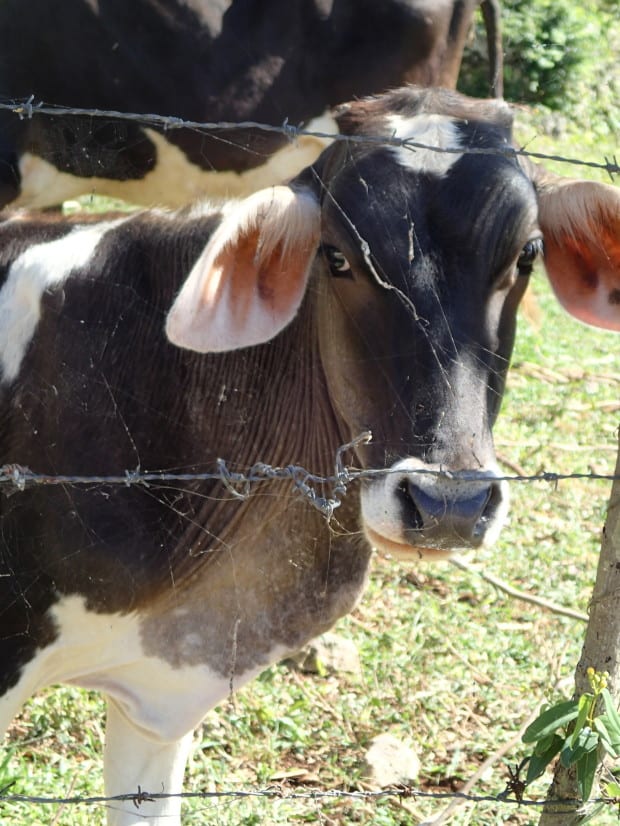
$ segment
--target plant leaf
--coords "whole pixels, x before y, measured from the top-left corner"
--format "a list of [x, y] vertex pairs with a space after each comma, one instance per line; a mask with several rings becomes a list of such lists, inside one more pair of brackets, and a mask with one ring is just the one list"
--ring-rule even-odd
[[586, 721], [593, 699], [593, 695], [584, 692], [579, 699], [578, 704], [578, 713], [574, 728], [571, 743], [571, 745], [574, 749], [578, 737]]
[[[600, 692], [604, 702], [606, 715], [608, 719], [608, 723], [606, 726], [610, 734], [612, 740], [616, 740], [620, 741], [620, 715], [616, 709], [615, 704], [607, 688], [605, 688]], [[616, 738], [612, 735], [617, 733]]]
[[584, 802], [588, 800], [591, 794], [597, 768], [599, 763], [598, 759], [597, 750], [586, 752], [576, 765], [577, 777], [577, 781], [582, 799]]
[[609, 731], [610, 724], [607, 715], [603, 714], [594, 719], [594, 725], [600, 736], [600, 743], [610, 756], [614, 758], [620, 757], [620, 737], [617, 737], [614, 732]]
[[582, 760], [586, 754], [597, 750], [599, 743], [599, 734], [588, 727], [584, 727], [578, 736], [576, 745], [572, 747], [572, 738], [567, 738], [566, 744], [562, 752], [562, 762], [565, 767], [575, 764]]
[[559, 703], [546, 710], [527, 727], [522, 737], [523, 743], [532, 743], [537, 741], [565, 725], [578, 716], [578, 703], [572, 700]]
[[544, 740], [549, 743], [543, 753], [536, 750], [529, 760], [526, 780], [526, 784], [529, 784], [543, 773], [549, 764], [559, 752], [564, 744], [564, 738], [557, 734], [554, 734]]
[[607, 688], [603, 688], [601, 691], [601, 695], [604, 701], [606, 707], [606, 711], [609, 716], [614, 719], [617, 724], [620, 725], [620, 714], [617, 709], [614, 701], [612, 696]]
[[536, 744], [534, 750], [534, 754], [541, 756], [547, 751], [558, 735], [556, 733], [552, 733], [540, 739]]
[[605, 804], [601, 804], [595, 807], [584, 818], [579, 821], [579, 826], [585, 826], [585, 824], [594, 822], [594, 818], [598, 816], [604, 810]]
[[620, 798], [620, 783], [613, 781], [608, 783], [605, 788], [605, 792], [606, 796], [614, 798]]
[[588, 726], [587, 726], [582, 729], [577, 738], [577, 748], [580, 748], [587, 752], [591, 751], [596, 748], [597, 748], [599, 740], [599, 736], [598, 732]]

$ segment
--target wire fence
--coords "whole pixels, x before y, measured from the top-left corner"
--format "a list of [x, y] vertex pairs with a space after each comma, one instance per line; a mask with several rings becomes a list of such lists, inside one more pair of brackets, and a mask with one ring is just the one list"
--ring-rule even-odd
[[367, 144], [372, 143], [408, 149], [412, 151], [425, 150], [446, 154], [501, 155], [511, 157], [525, 157], [538, 161], [547, 161], [579, 166], [604, 171], [612, 178], [620, 172], [620, 166], [617, 157], [605, 158], [603, 162], [586, 160], [510, 147], [500, 148], [469, 147], [465, 149], [440, 147], [397, 136], [357, 135], [344, 135], [340, 133], [307, 130], [300, 126], [292, 125], [286, 120], [280, 125], [251, 121], [232, 122], [228, 121], [212, 122], [197, 121], [159, 114], [129, 113], [120, 111], [50, 105], [31, 96], [25, 99], [0, 103], [0, 110], [12, 112], [21, 120], [31, 119], [37, 115], [49, 115], [57, 117], [73, 116], [133, 122], [145, 126], [160, 129], [165, 132], [183, 129], [205, 132], [217, 132], [237, 130], [255, 130], [279, 134], [293, 141], [305, 136], [330, 141], [341, 141]]
[[[8, 786], [0, 790], [0, 804], [21, 804], [45, 808], [49, 806], [71, 806], [89, 808], [100, 806], [112, 808], [121, 803], [131, 803], [145, 819], [149, 817], [149, 804], [164, 800], [199, 801], [214, 803], [254, 800], [312, 803], [340, 802], [369, 803], [378, 806], [384, 803], [396, 802], [401, 804], [407, 800], [447, 803], [458, 806], [463, 804], [504, 806], [540, 811], [544, 808], [550, 809], [558, 816], [574, 814], [575, 810], [584, 808], [580, 799], [537, 799], [524, 797], [525, 784], [510, 773], [505, 790], [497, 795], [460, 792], [432, 792], [410, 785], [401, 784], [378, 790], [355, 790], [337, 789], [317, 790], [305, 787], [292, 787], [285, 783], [277, 783], [261, 789], [246, 789], [219, 791], [195, 791], [170, 794], [147, 791], [140, 787], [133, 793], [110, 796], [34, 796], [10, 793]], [[620, 817], [620, 798], [604, 796], [592, 797], [587, 803], [590, 816], [605, 809], [617, 809]], [[443, 813], [424, 821], [429, 826], [443, 822]]]
[[[130, 802], [142, 817], [149, 818], [149, 805], [162, 800], [200, 801], [214, 805], [218, 803], [248, 801], [285, 801], [292, 804], [367, 803], [377, 807], [387, 804], [402, 805], [404, 801], [428, 801], [453, 807], [472, 806], [510, 807], [538, 812], [550, 805], [558, 816], [569, 815], [582, 801], [529, 797], [518, 767], [513, 771], [505, 766], [505, 789], [498, 794], [478, 794], [467, 791], [434, 791], [408, 784], [398, 784], [382, 789], [346, 788], [317, 788], [292, 779], [271, 783], [263, 788], [196, 790], [172, 794], [139, 787], [134, 791], [116, 795], [35, 795], [12, 793], [12, 782], [0, 788], [0, 808], [23, 805], [44, 809], [49, 807], [106, 808]], [[347, 493], [350, 484], [387, 475], [395, 471], [383, 468], [365, 469], [346, 465], [343, 458], [347, 452], [370, 440], [370, 433], [366, 432], [339, 448], [334, 456], [334, 475], [320, 475], [298, 465], [281, 467], [259, 462], [244, 472], [232, 471], [223, 460], [218, 460], [215, 471], [200, 473], [144, 472], [137, 469], [125, 471], [116, 475], [80, 476], [39, 474], [17, 464], [0, 466], [0, 492], [6, 495], [17, 495], [34, 487], [59, 486], [97, 487], [102, 486], [147, 487], [174, 482], [188, 483], [210, 481], [221, 482], [234, 499], [244, 500], [251, 496], [257, 486], [266, 482], [285, 482], [329, 519]], [[513, 483], [543, 483], [555, 485], [563, 480], [619, 480], [619, 475], [589, 472], [562, 473], [544, 472], [532, 474], [507, 474], [496, 478]], [[488, 479], [483, 473], [420, 469], [416, 472], [453, 480]], [[588, 800], [589, 810], [620, 810], [620, 798], [603, 795]], [[444, 822], [444, 814], [440, 813], [423, 822], [429, 826]], [[332, 492], [328, 498], [320, 493], [326, 487]], [[566, 612], [574, 618], [577, 612]], [[537, 605], [545, 602], [534, 598]], [[524, 595], [512, 593], [520, 599]]]
[[[55, 475], [39, 473], [16, 463], [0, 466], [0, 493], [11, 495], [34, 487], [59, 486], [96, 487], [103, 486], [132, 487], [148, 487], [172, 482], [183, 483], [220, 481], [235, 500], [244, 500], [250, 497], [256, 486], [268, 481], [286, 481], [315, 508], [329, 518], [341, 504], [349, 484], [364, 480], [375, 479], [395, 474], [403, 475], [401, 468], [362, 468], [343, 465], [343, 455], [357, 446], [371, 442], [371, 433], [365, 432], [337, 449], [334, 460], [334, 474], [329, 476], [318, 474], [299, 465], [292, 464], [281, 467], [262, 462], [256, 463], [244, 472], [230, 470], [225, 460], [218, 458], [215, 471], [184, 473], [165, 471], [125, 470], [115, 475]], [[618, 475], [592, 471], [567, 473], [547, 471], [531, 474], [497, 474], [490, 477], [488, 471], [436, 469], [432, 468], [415, 468], [407, 472], [413, 475], [425, 475], [457, 482], [487, 481], [528, 482], [544, 482], [556, 486], [560, 481], [571, 480], [613, 481], [619, 479]], [[328, 497], [321, 493], [325, 488], [331, 493]]]
[[[460, 792], [433, 792], [403, 784], [378, 790], [357, 790], [335, 789], [318, 790], [304, 787], [296, 788], [284, 783], [274, 784], [262, 789], [184, 792], [175, 794], [157, 793], [140, 789], [132, 793], [110, 796], [33, 796], [9, 793], [9, 787], [0, 790], [0, 803], [24, 803], [44, 806], [72, 805], [91, 806], [130, 802], [138, 808], [149, 803], [164, 800], [206, 800], [213, 801], [255, 799], [302, 801], [331, 800], [376, 801], [395, 799], [417, 798], [439, 801], [459, 801], [465, 803], [488, 803], [540, 808], [546, 805], [558, 806], [558, 813], [574, 811], [574, 804], [582, 801], [566, 799], [527, 799], [518, 789], [513, 779], [509, 777], [505, 792], [495, 795], [479, 795]], [[590, 804], [620, 805], [619, 799], [604, 796], [591, 799]]]
[[[281, 466], [258, 462], [243, 470], [231, 469], [225, 459], [218, 459], [212, 471], [185, 473], [123, 469], [112, 475], [51, 475], [16, 463], [0, 466], [0, 493], [6, 496], [16, 495], [36, 487], [57, 486], [97, 487], [101, 486], [150, 487], [172, 483], [196, 483], [216, 481], [222, 484], [233, 498], [243, 501], [252, 495], [257, 486], [269, 482], [285, 482], [328, 519], [340, 505], [351, 484], [397, 472], [387, 468], [362, 468], [345, 463], [345, 454], [372, 439], [368, 431], [340, 446], [334, 457], [334, 474], [322, 475], [296, 464]], [[166, 799], [216, 801], [253, 799], [297, 801], [363, 801], [375, 803], [421, 799], [460, 804], [488, 804], [538, 809], [550, 804], [558, 814], [574, 812], [574, 801], [560, 800], [556, 801], [528, 798], [517, 767], [515, 773], [509, 769], [505, 790], [496, 795], [483, 795], [460, 791], [431, 791], [409, 785], [399, 785], [379, 790], [317, 789], [290, 782], [275, 783], [266, 787], [216, 791], [195, 791], [172, 794], [140, 789], [116, 796], [42, 796], [11, 793], [12, 781], [0, 789], [0, 804], [25, 804], [35, 806], [109, 806], [130, 801], [146, 819], [150, 802]], [[213, 133], [235, 130], [257, 130], [281, 134], [291, 141], [306, 137], [394, 146], [414, 151], [421, 149], [444, 153], [464, 151], [438, 147], [395, 136], [349, 135], [309, 130], [284, 122], [278, 125], [250, 121], [236, 122], [201, 122], [170, 116], [50, 105], [30, 98], [0, 103], [0, 108], [23, 120], [45, 115], [57, 117], [72, 116], [133, 122], [165, 132], [182, 129]], [[613, 179], [620, 171], [616, 156], [598, 162], [507, 147], [502, 149], [466, 148], [468, 153], [527, 157], [537, 161], [550, 161], [604, 171]], [[564, 480], [619, 480], [619, 475], [606, 473], [541, 471], [533, 474], [512, 473], [493, 478], [511, 483], [546, 483], [554, 486]], [[457, 472], [439, 468], [412, 471], [458, 481], [488, 479], [488, 474], [471, 471]], [[620, 809], [620, 799], [601, 795], [590, 801], [590, 805]]]
[[[0, 492], [7, 495], [33, 487], [62, 485], [85, 486], [145, 486], [171, 482], [196, 482], [217, 480], [224, 484], [235, 498], [244, 499], [250, 495], [253, 487], [268, 480], [288, 481], [319, 510], [329, 517], [339, 505], [349, 483], [386, 475], [394, 471], [384, 468], [366, 469], [344, 466], [342, 458], [345, 452], [371, 440], [371, 434], [365, 432], [336, 451], [334, 476], [324, 476], [297, 465], [276, 467], [260, 461], [244, 471], [231, 471], [224, 459], [218, 459], [216, 470], [202, 473], [173, 473], [165, 471], [144, 472], [139, 469], [125, 469], [114, 475], [49, 475], [14, 463], [0, 467]], [[500, 148], [471, 147], [464, 149], [440, 147], [396, 136], [354, 135], [308, 130], [285, 121], [279, 125], [251, 121], [229, 122], [195, 121], [174, 116], [56, 105], [36, 100], [32, 95], [23, 99], [0, 102], [0, 111], [12, 112], [21, 120], [47, 115], [58, 117], [71, 116], [134, 122], [166, 131], [185, 129], [206, 132], [238, 130], [257, 130], [281, 134], [293, 142], [301, 137], [312, 137], [326, 140], [371, 143], [415, 150], [421, 149], [441, 153], [500, 155], [563, 163], [605, 171], [611, 178], [620, 172], [620, 165], [616, 157], [605, 158], [603, 162], [592, 161], [510, 147]], [[574, 472], [541, 471], [535, 474], [513, 474], [496, 476], [497, 481], [520, 482], [546, 482], [556, 485], [561, 481], [573, 479], [613, 481], [619, 477], [613, 474]], [[458, 472], [444, 470], [418, 469], [415, 473], [430, 474], [451, 479], [467, 481], [481, 477], [472, 471]], [[318, 493], [317, 486], [328, 487], [332, 496], [326, 497]]]

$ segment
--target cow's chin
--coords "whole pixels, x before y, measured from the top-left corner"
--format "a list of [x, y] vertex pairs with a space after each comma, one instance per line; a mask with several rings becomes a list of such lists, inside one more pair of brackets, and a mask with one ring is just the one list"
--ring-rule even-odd
[[364, 530], [367, 540], [376, 551], [389, 555], [396, 560], [411, 563], [420, 561], [431, 562], [449, 559], [463, 552], [463, 549], [456, 548], [452, 549], [418, 546], [395, 540], [375, 531], [366, 524]]

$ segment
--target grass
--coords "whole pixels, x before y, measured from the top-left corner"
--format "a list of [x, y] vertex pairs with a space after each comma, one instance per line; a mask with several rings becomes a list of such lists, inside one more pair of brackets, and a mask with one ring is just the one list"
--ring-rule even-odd
[[[571, 692], [573, 670], [580, 653], [585, 625], [506, 596], [482, 579], [480, 572], [489, 571], [522, 590], [586, 611], [593, 580], [610, 483], [575, 479], [559, 482], [513, 483], [511, 520], [495, 548], [470, 556], [470, 573], [445, 563], [407, 567], [378, 555], [369, 587], [358, 609], [334, 630], [356, 642], [362, 662], [362, 675], [307, 676], [276, 665], [209, 716], [196, 736], [196, 749], [188, 768], [186, 789], [207, 791], [263, 788], [284, 771], [306, 772], [312, 789], [363, 789], [363, 755], [373, 736], [388, 731], [413, 744], [421, 757], [420, 790], [447, 793], [461, 788], [499, 748], [510, 741], [542, 702]], [[540, 320], [522, 320], [495, 443], [506, 470], [613, 473], [620, 411], [620, 368], [618, 339], [570, 321], [557, 306], [539, 272], [534, 285]], [[11, 729], [6, 761], [0, 763], [0, 788], [14, 780], [10, 792], [31, 795], [94, 795], [102, 793], [101, 768], [104, 705], [96, 695], [65, 688], [34, 697]], [[379, 801], [255, 799], [193, 800], [185, 806], [185, 822], [241, 826], [293, 823], [393, 825], [418, 823], [443, 811], [448, 801], [391, 797]], [[0, 807], [0, 823], [15, 826], [97, 826], [105, 821], [104, 806], [48, 806], [14, 803]], [[483, 803], [458, 807], [450, 824], [536, 824], [536, 811], [507, 804]], [[518, 742], [492, 761], [472, 791], [497, 796], [507, 786], [507, 766], [517, 764], [526, 753]], [[568, 134], [559, 149], [565, 154], [601, 160], [610, 147], [584, 147]], [[536, 137], [538, 125], [533, 118], [521, 133], [532, 149], [546, 151], [552, 147]], [[547, 777], [528, 789], [528, 796], [545, 796]], [[595, 822], [604, 826], [618, 821], [612, 807]]]

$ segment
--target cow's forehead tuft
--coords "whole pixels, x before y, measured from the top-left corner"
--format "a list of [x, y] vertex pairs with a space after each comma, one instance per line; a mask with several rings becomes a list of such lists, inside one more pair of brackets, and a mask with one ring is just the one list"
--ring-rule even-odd
[[462, 136], [457, 123], [453, 118], [444, 115], [423, 113], [408, 117], [397, 114], [386, 117], [386, 124], [389, 131], [395, 138], [411, 141], [412, 145], [395, 147], [394, 153], [401, 165], [416, 172], [444, 175], [461, 156]]

